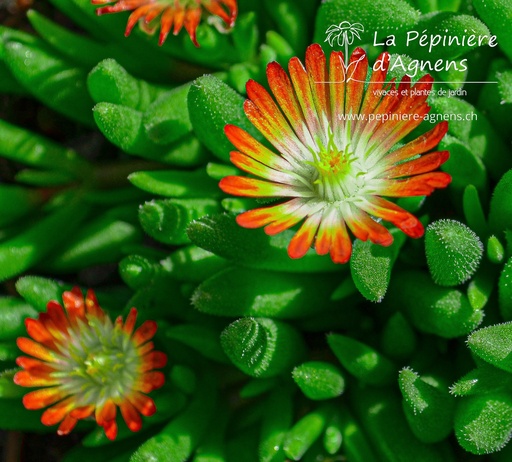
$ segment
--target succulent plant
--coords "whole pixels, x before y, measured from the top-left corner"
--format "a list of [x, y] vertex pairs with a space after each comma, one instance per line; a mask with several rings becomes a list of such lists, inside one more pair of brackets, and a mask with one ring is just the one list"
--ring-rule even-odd
[[[461, 460], [510, 460], [512, 428], [512, 158], [509, 121], [512, 117], [512, 7], [509, 0], [372, 0], [276, 1], [193, 0], [51, 0], [36, 2], [25, 14], [20, 3], [11, 7], [0, 30], [0, 301], [0, 429], [50, 438], [58, 422], [62, 436], [54, 449], [58, 460], [210, 462]], [[81, 289], [92, 288], [84, 300]]]

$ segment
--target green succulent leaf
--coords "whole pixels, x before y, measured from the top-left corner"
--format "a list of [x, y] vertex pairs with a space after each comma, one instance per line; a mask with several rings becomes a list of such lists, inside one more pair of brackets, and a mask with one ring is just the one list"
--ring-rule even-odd
[[25, 276], [18, 279], [16, 283], [16, 290], [28, 303], [38, 311], [41, 312], [45, 311], [49, 300], [61, 300], [62, 294], [65, 290], [70, 290], [71, 286], [57, 281], [36, 276]]
[[512, 5], [506, 0], [474, 0], [473, 4], [478, 14], [489, 27], [492, 33], [496, 35], [498, 44], [511, 61], [512, 59], [512, 39], [510, 36], [510, 30], [509, 26], [512, 21]]
[[361, 423], [369, 440], [369, 446], [379, 459], [376, 460], [384, 460], [396, 462], [413, 460], [417, 462], [446, 461], [454, 461], [455, 459], [451, 450], [446, 444], [442, 443], [434, 445], [421, 442], [413, 433], [404, 415], [399, 397], [391, 390], [387, 388], [359, 387], [354, 388], [351, 398], [356, 416]]
[[495, 188], [490, 204], [489, 219], [489, 224], [492, 230], [497, 233], [502, 232], [505, 228], [512, 229], [512, 168], [504, 174]]
[[261, 438], [259, 446], [260, 462], [284, 462], [285, 458], [283, 447], [287, 434], [292, 425], [293, 419], [293, 404], [292, 395], [289, 388], [283, 386], [276, 387], [269, 395], [264, 404], [264, 410], [262, 423]]
[[397, 30], [410, 29], [417, 23], [420, 17], [420, 13], [404, 0], [396, 0], [392, 2], [384, 0], [364, 0], [359, 2], [356, 9], [351, 0], [326, 0], [321, 5], [317, 14], [315, 26], [314, 42], [322, 44], [326, 41], [326, 30], [333, 25], [337, 25], [344, 20], [352, 24], [359, 23], [365, 28], [360, 34], [360, 43], [356, 36], [354, 45], [373, 42], [375, 32], [379, 39], [386, 38], [388, 34], [396, 32]]
[[207, 429], [208, 425], [213, 417], [217, 399], [214, 386], [214, 380], [211, 373], [203, 370], [202, 374], [198, 377], [198, 389], [190, 403], [185, 410], [169, 423], [158, 433], [142, 444], [130, 458], [130, 462], [146, 462], [150, 460], [167, 460], [171, 462], [185, 462], [191, 455], [200, 442]]
[[142, 226], [145, 232], [158, 241], [166, 244], [177, 245], [190, 243], [189, 239], [186, 233], [187, 228], [191, 222], [203, 216], [213, 214], [220, 212], [220, 206], [217, 201], [210, 199], [169, 199], [167, 200], [153, 200], [142, 205], [139, 209], [139, 218]]
[[488, 454], [501, 450], [508, 442], [512, 434], [512, 399], [509, 394], [497, 393], [466, 397], [458, 407], [455, 417], [455, 434], [459, 443], [465, 450], [474, 454]]
[[185, 84], [170, 91], [163, 94], [157, 99], [145, 110], [143, 118], [143, 124], [147, 135], [154, 143], [164, 145], [177, 141], [178, 139], [192, 131], [192, 126], [190, 121], [187, 103], [187, 98], [191, 85]]
[[355, 377], [362, 382], [374, 385], [385, 385], [391, 383], [395, 380], [396, 369], [392, 362], [374, 349], [358, 341], [346, 336], [338, 334], [329, 334], [327, 338], [329, 346], [345, 369], [346, 369]]
[[[248, 268], [232, 267], [216, 274], [199, 285], [192, 295], [192, 303], [200, 312], [221, 316], [247, 316], [270, 317], [281, 319], [291, 319], [303, 317], [314, 314], [334, 306], [329, 300], [329, 296], [334, 288], [335, 282], [320, 275], [294, 275], [289, 273], [271, 272]], [[232, 290], [236, 286], [236, 291]]]
[[23, 87], [49, 107], [89, 127], [94, 126], [91, 109], [94, 104], [86, 89], [86, 73], [81, 67], [71, 64], [43, 43], [27, 43], [14, 39], [5, 41], [5, 59], [10, 70]]
[[428, 266], [433, 279], [437, 284], [445, 286], [454, 286], [466, 282], [477, 270], [483, 254], [483, 244], [475, 233], [461, 222], [443, 219], [430, 224], [426, 229], [425, 244]]
[[507, 372], [483, 362], [478, 367], [465, 375], [450, 387], [450, 393], [456, 396], [469, 396], [509, 391], [512, 386], [512, 375]]
[[404, 368], [399, 374], [399, 384], [403, 399], [403, 407], [405, 415], [412, 431], [419, 440], [426, 443], [435, 443], [443, 440], [451, 433], [455, 404], [454, 398], [449, 395], [448, 390], [443, 389], [439, 384], [422, 378], [415, 372], [408, 368]]
[[440, 287], [432, 282], [428, 275], [419, 271], [409, 271], [396, 274], [394, 279], [391, 283], [388, 298], [392, 305], [399, 307], [410, 323], [422, 332], [431, 333], [446, 338], [452, 338], [468, 334], [478, 326], [483, 320], [483, 311], [473, 308], [464, 294], [458, 290]]
[[291, 326], [280, 321], [275, 321], [269, 318], [242, 318], [229, 325], [223, 332], [221, 336], [221, 344], [227, 355], [236, 366], [245, 373], [254, 377], [272, 377], [289, 371], [300, 359], [304, 352], [304, 343], [299, 333]]
[[393, 233], [394, 241], [391, 246], [385, 247], [371, 243], [370, 241], [365, 241], [355, 240], [353, 251], [350, 261], [350, 269], [353, 280], [360, 293], [367, 299], [374, 302], [378, 302], [382, 301], [386, 293], [391, 276], [392, 269], [401, 247], [405, 241], [405, 235], [396, 229]]
[[331, 406], [323, 405], [300, 419], [288, 432], [284, 444], [284, 451], [289, 458], [295, 461], [299, 461], [306, 452], [321, 435], [332, 415], [332, 410]]
[[75, 204], [66, 206], [52, 214], [42, 219], [31, 227], [12, 238], [6, 241], [0, 242], [0, 282], [12, 277], [18, 275], [32, 267], [39, 262], [55, 249], [62, 245], [61, 238], [61, 233], [64, 228], [68, 234], [74, 231], [85, 218], [87, 214], [87, 208]]
[[164, 171], [141, 171], [133, 173], [128, 176], [129, 181], [137, 187], [150, 193], [175, 198], [199, 198], [220, 196], [220, 191], [216, 182], [210, 179], [204, 169], [198, 169], [194, 171], [166, 170]]
[[257, 138], [262, 138], [246, 117], [243, 110], [244, 98], [217, 78], [211, 75], [206, 75], [194, 81], [188, 94], [188, 107], [192, 126], [200, 141], [214, 154], [223, 161], [229, 161], [229, 153], [234, 149], [224, 133], [225, 124], [232, 124], [242, 128]]
[[295, 382], [303, 392], [305, 396], [313, 400], [322, 400], [334, 398], [342, 394], [345, 386], [345, 381], [341, 373], [338, 368], [329, 363], [320, 361], [308, 361], [294, 368], [292, 372], [292, 376]]
[[500, 275], [498, 284], [499, 306], [500, 311], [503, 318], [508, 321], [512, 319], [512, 257], [506, 263], [503, 268]]
[[221, 214], [199, 219], [190, 225], [187, 232], [192, 242], [208, 251], [244, 266], [275, 271], [298, 272], [316, 272], [339, 271], [344, 269], [327, 258], [318, 255], [311, 249], [303, 258], [294, 260], [289, 258], [286, 249], [294, 232], [286, 231], [274, 236], [268, 236], [261, 230], [244, 229], [236, 223], [235, 218], [232, 214]]
[[383, 327], [381, 341], [382, 350], [385, 355], [393, 359], [397, 359], [402, 360], [411, 357], [415, 350], [417, 345], [417, 337], [412, 327], [401, 312], [397, 312], [392, 315]]
[[467, 343], [471, 351], [490, 364], [506, 371], [512, 372], [512, 322], [508, 322], [482, 328], [472, 333], [468, 338]]
[[24, 319], [28, 317], [37, 317], [37, 311], [30, 305], [18, 298], [10, 297], [0, 297], [0, 341], [14, 340], [19, 336], [25, 335], [26, 331], [24, 323]]
[[87, 87], [92, 98], [96, 103], [105, 102], [124, 106], [141, 111], [146, 110], [151, 103], [160, 95], [167, 91], [162, 88], [154, 86], [143, 80], [135, 78], [131, 75], [114, 59], [105, 59], [100, 62], [92, 69], [87, 78]]

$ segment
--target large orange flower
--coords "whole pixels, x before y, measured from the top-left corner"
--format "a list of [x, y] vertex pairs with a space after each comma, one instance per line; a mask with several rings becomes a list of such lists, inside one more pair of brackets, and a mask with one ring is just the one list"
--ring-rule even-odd
[[79, 288], [75, 287], [72, 291], [64, 292], [63, 299], [65, 310], [57, 301], [50, 301], [47, 305], [47, 312], [39, 315], [38, 319], [26, 319], [25, 323], [30, 338], [18, 338], [17, 343], [19, 348], [31, 357], [22, 356], [17, 359], [17, 363], [23, 370], [15, 374], [14, 380], [16, 384], [28, 387], [44, 387], [24, 395], [23, 404], [28, 409], [40, 409], [51, 406], [43, 412], [41, 420], [44, 425], [54, 425], [59, 423], [58, 434], [68, 434], [80, 419], [86, 419], [94, 414], [97, 424], [103, 427], [107, 437], [112, 440], [117, 436], [116, 411], [118, 406], [130, 430], [138, 431], [142, 424], [140, 414], [150, 417], [156, 410], [154, 401], [145, 394], [164, 385], [164, 374], [153, 369], [164, 367], [166, 363], [166, 354], [153, 350], [153, 344], [150, 340], [155, 334], [157, 327], [154, 321], [146, 321], [134, 332], [137, 314], [136, 308], [132, 308], [124, 324], [121, 316], [113, 323], [99, 305], [93, 291], [89, 290], [85, 300]]
[[313, 244], [318, 254], [330, 254], [333, 262], [346, 263], [350, 258], [352, 245], [348, 230], [358, 239], [386, 246], [393, 242], [390, 232], [380, 223], [381, 219], [391, 222], [409, 236], [416, 238], [423, 236], [424, 229], [418, 218], [381, 196], [396, 197], [429, 195], [437, 188], [447, 187], [451, 180], [450, 174], [434, 171], [450, 157], [447, 151], [428, 152], [436, 146], [447, 131], [447, 122], [442, 122], [426, 134], [398, 148], [398, 143], [421, 123], [430, 109], [426, 102], [433, 80], [428, 74], [412, 86], [410, 77], [404, 76], [397, 89], [394, 83], [385, 84], [390, 59], [387, 53], [380, 55], [365, 91], [369, 62], [363, 49], [357, 47], [346, 66], [342, 52], [332, 52], [329, 64], [320, 46], [316, 44], [307, 48], [305, 68], [297, 57], [289, 61], [289, 77], [280, 65], [274, 62], [267, 66], [268, 82], [274, 98], [258, 83], [249, 80], [246, 87], [249, 99], [245, 101], [244, 109], [248, 118], [278, 152], [267, 148], [242, 129], [228, 124], [224, 132], [238, 150], [231, 153], [231, 160], [236, 166], [255, 177], [229, 176], [222, 179], [219, 185], [224, 192], [240, 196], [285, 199], [277, 204], [245, 212], [237, 216], [237, 223], [246, 228], [265, 227], [265, 232], [270, 235], [279, 233], [303, 221], [288, 247], [289, 257], [301, 258]]
[[184, 26], [195, 46], [199, 46], [196, 37], [196, 31], [201, 19], [204, 10], [214, 16], [221, 18], [228, 27], [233, 27], [237, 16], [237, 0], [91, 0], [96, 5], [115, 4], [98, 8], [96, 12], [99, 15], [127, 11], [133, 11], [128, 20], [125, 35], [128, 36], [135, 25], [139, 20], [145, 31], [152, 32], [156, 29], [159, 21], [160, 27], [159, 44], [162, 45], [171, 31], [171, 28], [176, 36]]

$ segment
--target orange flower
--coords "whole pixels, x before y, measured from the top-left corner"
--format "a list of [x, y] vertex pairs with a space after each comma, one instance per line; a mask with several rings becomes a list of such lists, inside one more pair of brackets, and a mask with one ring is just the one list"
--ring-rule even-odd
[[224, 192], [239, 196], [282, 199], [279, 203], [245, 212], [237, 216], [238, 225], [248, 228], [263, 227], [270, 236], [303, 223], [289, 243], [288, 253], [291, 258], [301, 258], [313, 245], [320, 256], [329, 253], [335, 263], [346, 263], [351, 256], [352, 246], [349, 230], [358, 239], [386, 246], [392, 243], [393, 237], [380, 220], [389, 221], [410, 237], [419, 238], [424, 234], [423, 225], [415, 216], [383, 197], [429, 196], [435, 189], [447, 187], [451, 180], [450, 175], [435, 170], [449, 158], [448, 151], [432, 151], [448, 130], [447, 122], [441, 122], [429, 132], [401, 146], [400, 142], [420, 124], [430, 109], [426, 101], [434, 80], [427, 74], [412, 86], [410, 77], [405, 75], [397, 89], [394, 83], [384, 85], [390, 60], [389, 53], [382, 53], [365, 89], [369, 65], [364, 49], [356, 48], [346, 66], [342, 52], [333, 52], [328, 63], [320, 45], [314, 44], [307, 49], [305, 68], [296, 56], [289, 61], [289, 76], [277, 62], [270, 63], [267, 68], [268, 83], [274, 98], [259, 84], [251, 80], [246, 85], [249, 99], [245, 101], [244, 109], [246, 116], [276, 150], [269, 149], [239, 127], [227, 125], [224, 132], [237, 150], [231, 153], [231, 161], [239, 168], [256, 177], [228, 176], [221, 180], [220, 187]]
[[167, 359], [165, 353], [153, 351], [154, 345], [150, 340], [155, 334], [157, 327], [155, 321], [146, 321], [133, 333], [138, 310], [132, 308], [124, 324], [120, 315], [114, 324], [99, 305], [93, 291], [89, 290], [85, 299], [79, 288], [75, 287], [72, 291], [63, 292], [64, 309], [56, 300], [47, 303], [47, 312], [39, 314], [38, 319], [26, 319], [25, 324], [30, 338], [18, 338], [17, 345], [27, 356], [17, 357], [17, 363], [23, 370], [15, 374], [14, 383], [27, 387], [44, 387], [26, 394], [23, 398], [23, 404], [28, 409], [40, 409], [50, 406], [42, 415], [41, 420], [44, 425], [60, 424], [57, 432], [61, 435], [68, 434], [80, 419], [85, 419], [93, 415], [109, 439], [114, 440], [117, 434], [116, 412], [118, 406], [129, 429], [133, 431], [141, 430], [142, 423], [140, 415], [151, 416], [156, 410], [154, 401], [145, 394], [162, 386], [165, 380], [163, 373], [153, 369], [165, 367]]
[[146, 32], [153, 33], [160, 21], [159, 45], [163, 44], [171, 30], [176, 36], [184, 26], [195, 46], [199, 46], [196, 37], [196, 31], [201, 19], [204, 10], [214, 16], [221, 18], [228, 27], [233, 27], [237, 16], [237, 0], [91, 0], [96, 5], [114, 4], [97, 9], [97, 15], [127, 11], [133, 11], [129, 18], [125, 32], [125, 36], [129, 35], [136, 23], [140, 21], [141, 25]]

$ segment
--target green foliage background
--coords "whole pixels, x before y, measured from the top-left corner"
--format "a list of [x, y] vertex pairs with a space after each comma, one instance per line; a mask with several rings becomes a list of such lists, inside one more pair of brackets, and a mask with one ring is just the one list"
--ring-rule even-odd
[[[50, 0], [38, 2], [25, 19], [0, 28], [0, 90], [2, 97], [0, 128], [0, 276], [0, 428], [28, 432], [54, 432], [40, 424], [38, 412], [23, 409], [20, 397], [27, 391], [13, 384], [17, 337], [24, 334], [23, 318], [35, 316], [74, 284], [95, 287], [101, 304], [114, 316], [136, 305], [142, 318], [158, 320], [157, 344], [169, 357], [166, 386], [154, 394], [158, 412], [134, 435], [122, 423], [117, 441], [112, 444], [92, 422], [78, 425], [86, 436], [62, 458], [66, 461], [273, 462], [288, 460], [321, 461], [444, 461], [481, 459], [487, 453], [495, 461], [511, 460], [512, 420], [512, 162], [510, 121], [512, 117], [512, 5], [509, 0], [310, 0], [240, 1], [236, 28], [226, 36], [204, 21], [197, 32], [201, 48], [196, 49], [184, 32], [158, 48], [156, 40], [136, 28], [128, 39], [123, 36], [126, 14], [98, 17], [88, 0]], [[235, 124], [260, 137], [243, 114], [245, 84], [250, 77], [266, 85], [265, 65], [277, 59], [284, 67], [293, 55], [303, 59], [306, 46], [317, 41], [329, 52], [325, 29], [342, 21], [363, 23], [365, 31], [352, 46], [363, 46], [373, 61], [385, 47], [374, 45], [374, 32], [381, 43], [394, 34], [397, 43], [388, 47], [393, 60], [467, 59], [467, 71], [434, 72], [436, 92], [430, 97], [431, 114], [458, 115], [439, 147], [452, 155], [442, 168], [453, 176], [451, 187], [428, 198], [399, 200], [428, 226], [424, 239], [414, 241], [393, 230], [395, 243], [388, 249], [356, 240], [350, 265], [338, 266], [311, 251], [301, 260], [290, 260], [285, 251], [293, 231], [270, 237], [259, 230], [242, 229], [233, 221], [236, 213], [255, 205], [255, 201], [224, 196], [217, 185], [222, 177], [239, 173], [229, 162], [230, 144], [222, 131], [226, 123]], [[498, 46], [446, 46], [431, 53], [423, 46], [405, 46], [404, 35], [411, 30], [433, 34], [448, 30], [450, 36], [497, 35]], [[415, 135], [426, 132], [432, 124], [426, 120]], [[448, 96], [448, 91], [464, 90], [460, 96]]]

